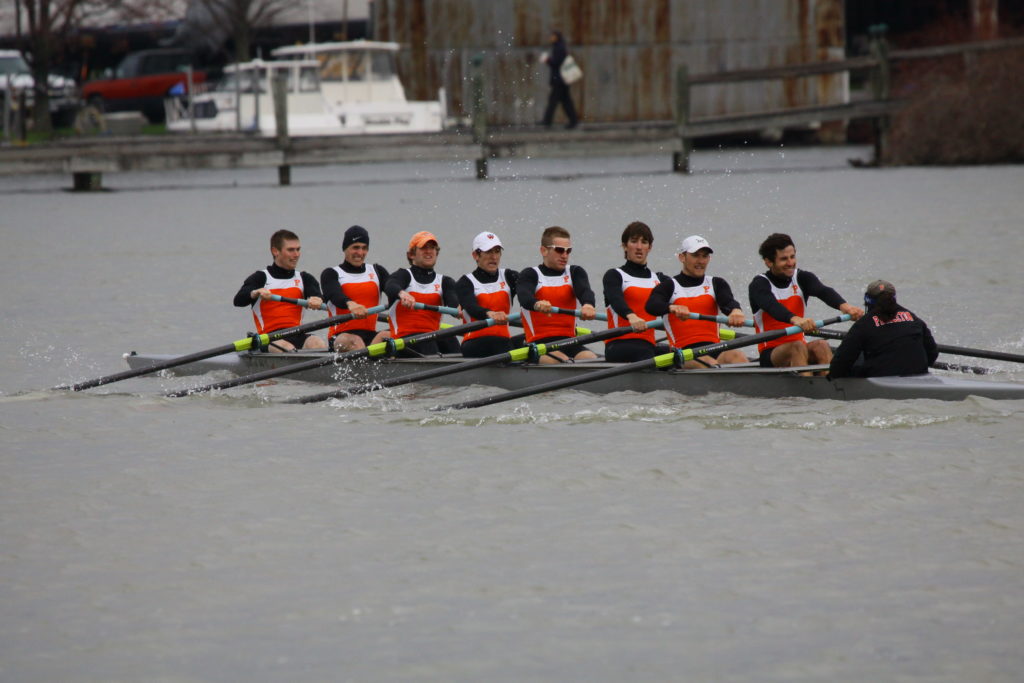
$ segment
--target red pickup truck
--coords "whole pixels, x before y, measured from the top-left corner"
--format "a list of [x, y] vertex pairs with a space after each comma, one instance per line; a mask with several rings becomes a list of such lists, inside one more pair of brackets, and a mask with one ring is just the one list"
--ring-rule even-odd
[[186, 67], [193, 66], [193, 85], [204, 82], [207, 76], [206, 71], [195, 69], [196, 59], [194, 53], [178, 49], [155, 49], [129, 53], [116, 68], [111, 78], [88, 81], [82, 86], [81, 93], [86, 103], [102, 111], [124, 111], [139, 110], [152, 122], [164, 121], [164, 101], [178, 85], [183, 93], [187, 89]]

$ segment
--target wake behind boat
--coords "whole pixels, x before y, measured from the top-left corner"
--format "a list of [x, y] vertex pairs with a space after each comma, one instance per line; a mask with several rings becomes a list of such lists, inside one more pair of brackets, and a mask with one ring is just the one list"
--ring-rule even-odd
[[[899, 377], [829, 379], [825, 377], [800, 375], [799, 371], [822, 370], [827, 366], [810, 366], [803, 368], [762, 368], [749, 363], [711, 369], [689, 370], [643, 370], [587, 383], [580, 388], [595, 393], [668, 391], [694, 396], [723, 392], [758, 398], [802, 397], [816, 399], [853, 400], [880, 399], [932, 399], [956, 401], [972, 396], [1009, 400], [1024, 399], [1024, 384], [934, 374]], [[430, 379], [430, 385], [459, 387], [475, 384], [511, 390], [521, 389], [564, 378], [579, 376], [619, 365], [602, 361], [551, 365], [517, 364], [485, 367]], [[288, 375], [292, 379], [342, 387], [398, 377], [428, 369], [454, 366], [467, 360], [459, 356], [365, 360], [340, 365], [329, 364]], [[225, 354], [173, 368], [174, 375], [196, 375], [225, 370], [241, 376], [264, 370], [281, 368], [330, 355], [322, 352], [274, 353], [242, 352]], [[175, 356], [131, 353], [124, 356], [131, 369], [144, 369]]]

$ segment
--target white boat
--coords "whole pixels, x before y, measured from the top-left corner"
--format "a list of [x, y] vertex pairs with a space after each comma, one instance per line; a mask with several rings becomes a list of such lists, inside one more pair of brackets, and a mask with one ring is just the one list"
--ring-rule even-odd
[[225, 67], [225, 78], [212, 89], [196, 95], [190, 101], [185, 97], [167, 99], [167, 128], [174, 132], [202, 131], [253, 131], [268, 137], [277, 135], [272, 94], [272, 79], [283, 71], [287, 80], [288, 131], [291, 136], [349, 135], [392, 133], [424, 133], [441, 131], [444, 120], [443, 94], [435, 102], [409, 102], [395, 69], [395, 55], [400, 47], [396, 43], [358, 40], [284, 47], [273, 51], [273, 61], [255, 60]]
[[[983, 380], [940, 374], [931, 374], [902, 377], [829, 379], [822, 376], [803, 376], [799, 371], [822, 370], [828, 366], [810, 366], [806, 368], [762, 368], [750, 363], [710, 369], [684, 370], [643, 370], [578, 385], [580, 390], [597, 393], [667, 390], [686, 395], [703, 395], [720, 391], [760, 398], [797, 397], [844, 400], [881, 399], [920, 399], [963, 400], [971, 395], [995, 399], [1024, 399], [1024, 383]], [[443, 386], [485, 385], [514, 390], [618, 366], [604, 361], [583, 361], [572, 364], [544, 365], [525, 364], [494, 365], [427, 379], [422, 383]], [[468, 359], [456, 356], [415, 359], [361, 360], [336, 366], [330, 363], [283, 377], [343, 387], [385, 380], [430, 370], [451, 369]], [[241, 376], [329, 356], [326, 352], [268, 353], [241, 352], [222, 355], [177, 367], [169, 371], [176, 375], [194, 375], [226, 370]], [[139, 354], [132, 352], [124, 357], [132, 369], [143, 368], [174, 358], [168, 355]]]
[[167, 129], [173, 132], [217, 132], [235, 131], [256, 132], [267, 137], [276, 135], [276, 121], [272, 92], [272, 82], [280, 73], [285, 78], [287, 97], [289, 134], [297, 136], [338, 135], [343, 133], [343, 127], [324, 99], [319, 82], [319, 63], [314, 60], [287, 60], [266, 62], [258, 59], [247, 63], [227, 65], [224, 71], [224, 77], [210, 89], [193, 96], [191, 102], [185, 98], [170, 98], [166, 101]]

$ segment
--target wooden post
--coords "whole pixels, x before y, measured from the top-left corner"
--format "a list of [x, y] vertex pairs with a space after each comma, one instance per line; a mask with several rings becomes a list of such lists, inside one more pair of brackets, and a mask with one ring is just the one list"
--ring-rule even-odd
[[102, 174], [99, 172], [85, 171], [73, 172], [73, 191], [77, 192], [98, 191], [102, 189]]
[[487, 131], [487, 111], [485, 101], [485, 87], [483, 71], [483, 54], [478, 54], [470, 59], [472, 96], [471, 108], [473, 138], [474, 142], [480, 144], [481, 155], [476, 161], [476, 179], [486, 179], [488, 175], [488, 155], [486, 143]]
[[194, 104], [194, 80], [193, 67], [189, 64], [186, 68], [186, 86], [187, 90], [186, 95], [187, 110], [190, 123], [190, 132], [196, 133], [196, 126]]
[[692, 138], [687, 137], [687, 127], [689, 122], [690, 104], [690, 86], [688, 74], [688, 68], [686, 64], [682, 64], [677, 68], [675, 83], [675, 116], [678, 134], [681, 140], [682, 151], [673, 153], [673, 172], [689, 174], [690, 170], [689, 160], [693, 147]]
[[[874, 100], [886, 103], [890, 98], [891, 78], [891, 66], [888, 45], [885, 35], [888, 27], [884, 24], [869, 26], [870, 39], [870, 54], [878, 61], [878, 65], [872, 76], [872, 85]], [[875, 145], [874, 162], [879, 167], [888, 161], [890, 152], [890, 123], [888, 115], [882, 114], [875, 118]]]
[[[288, 121], [287, 92], [288, 87], [287, 74], [282, 70], [277, 70], [271, 82], [274, 107], [277, 144], [284, 154], [286, 160], [290, 142], [288, 128]], [[290, 185], [291, 180], [290, 167], [287, 163], [278, 167], [279, 185], [284, 186]]]

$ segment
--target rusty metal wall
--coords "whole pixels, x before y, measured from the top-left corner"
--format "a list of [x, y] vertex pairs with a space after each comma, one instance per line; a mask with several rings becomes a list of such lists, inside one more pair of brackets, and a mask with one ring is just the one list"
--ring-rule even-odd
[[[410, 99], [432, 99], [440, 87], [446, 88], [450, 112], [467, 114], [470, 100], [470, 59], [482, 56], [490, 123], [519, 124], [539, 121], [547, 96], [548, 67], [539, 61], [551, 29], [563, 30], [571, 52], [584, 71], [584, 80], [572, 86], [573, 97], [584, 121], [664, 120], [673, 118], [673, 85], [676, 66], [686, 63], [692, 75], [844, 58], [844, 0], [374, 0], [374, 38], [401, 43], [399, 68]], [[696, 87], [691, 102], [692, 117], [750, 112], [842, 102], [847, 95], [846, 75], [830, 75], [810, 78]]]

